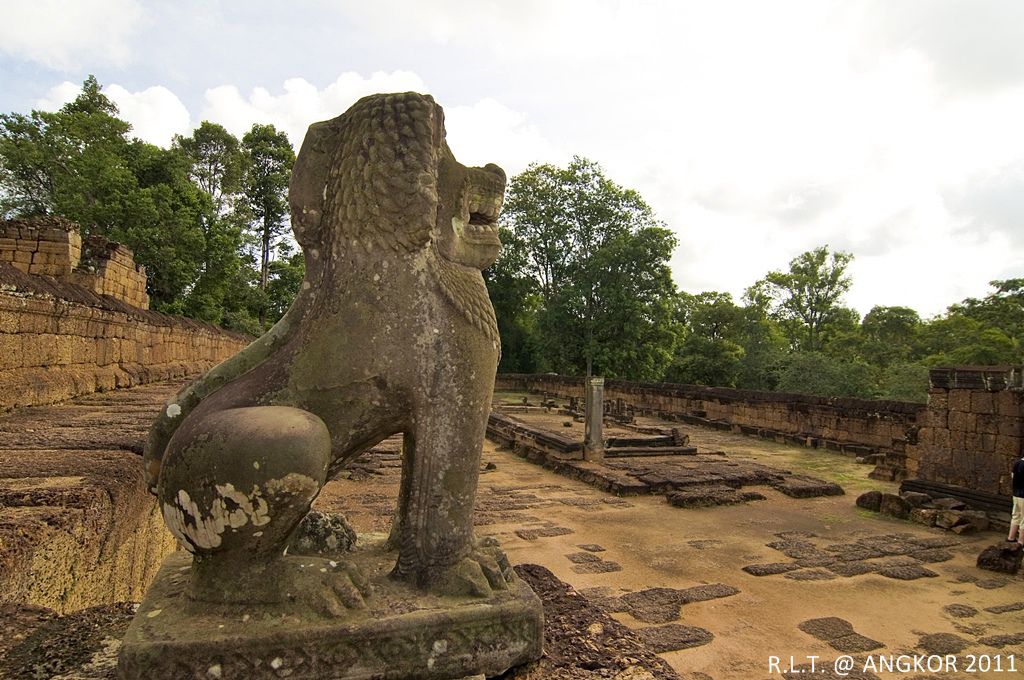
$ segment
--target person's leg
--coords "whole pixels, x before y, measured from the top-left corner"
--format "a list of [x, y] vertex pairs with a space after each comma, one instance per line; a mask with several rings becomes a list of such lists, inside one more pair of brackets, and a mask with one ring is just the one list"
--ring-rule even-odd
[[1024, 531], [1021, 531], [1021, 525], [1024, 520], [1024, 498], [1014, 496], [1011, 517], [1010, 528], [1007, 541], [1012, 541], [1017, 540], [1024, 545]]

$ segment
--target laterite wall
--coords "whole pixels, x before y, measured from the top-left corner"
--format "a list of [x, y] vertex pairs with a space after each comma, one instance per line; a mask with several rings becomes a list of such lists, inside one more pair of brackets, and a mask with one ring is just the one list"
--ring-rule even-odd
[[1010, 497], [1012, 489], [1011, 470], [1013, 462], [1021, 456], [1023, 435], [1024, 393], [1021, 389], [1021, 366], [1005, 366], [1001, 367], [963, 367], [935, 369], [930, 372], [929, 409], [922, 419], [917, 444], [906, 449], [905, 477], [955, 485]]
[[[621, 400], [636, 410], [734, 430], [796, 444], [841, 450], [860, 456], [874, 456], [877, 465], [870, 476], [887, 480], [919, 479], [1009, 496], [1011, 463], [1021, 455], [1024, 436], [1024, 398], [1021, 366], [940, 368], [930, 371], [929, 404], [750, 391], [688, 385], [605, 380], [605, 400]], [[497, 389], [529, 391], [564, 397], [584, 397], [584, 378], [542, 374], [532, 375], [507, 374], [498, 376]]]
[[[901, 402], [819, 397], [810, 395], [765, 392], [665, 383], [641, 383], [617, 380], [605, 380], [605, 400], [620, 400], [637, 410], [732, 428], [750, 434], [812, 446], [835, 449], [862, 456], [903, 450], [915, 438], [918, 417], [926, 410], [925, 405]], [[514, 389], [583, 398], [584, 378], [549, 375], [507, 375], [498, 375], [498, 389]]]
[[0, 412], [22, 406], [49, 404], [80, 395], [161, 380], [178, 379], [204, 371], [243, 348], [252, 338], [200, 322], [150, 311], [145, 290], [145, 271], [133, 263], [131, 251], [116, 243], [89, 237], [83, 247], [76, 224], [58, 218], [0, 221]]

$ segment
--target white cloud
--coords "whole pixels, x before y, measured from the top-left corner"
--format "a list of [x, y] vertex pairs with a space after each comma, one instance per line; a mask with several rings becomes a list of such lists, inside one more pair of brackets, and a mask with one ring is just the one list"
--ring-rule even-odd
[[163, 86], [154, 86], [133, 94], [117, 84], [103, 88], [106, 95], [117, 105], [122, 118], [131, 123], [134, 135], [142, 140], [168, 148], [175, 134], [189, 135], [192, 131], [193, 127], [188, 110], [176, 95]]
[[[598, 160], [612, 179], [639, 192], [677, 233], [681, 244], [673, 263], [677, 282], [686, 290], [719, 289], [735, 293], [803, 251], [825, 244], [855, 253], [855, 287], [849, 299], [865, 312], [874, 304], [915, 304], [928, 315], [968, 295], [985, 295], [988, 279], [1024, 274], [1022, 171], [1024, 164], [1024, 40], [1019, 39], [1024, 6], [1019, 0], [843, 0], [763, 0], [677, 1], [562, 0], [398, 2], [394, 0], [316, 0], [270, 11], [262, 5], [225, 12], [165, 11], [159, 29], [167, 44], [190, 46], [210, 62], [209, 69], [132, 81], [191, 84], [198, 92], [175, 92], [194, 105], [192, 121], [215, 119], [240, 136], [256, 121], [275, 123], [298, 145], [309, 123], [338, 115], [360, 96], [376, 91], [429, 90], [428, 81], [447, 113], [450, 145], [465, 164], [496, 162], [513, 174], [533, 160], [563, 162], [573, 152]], [[324, 64], [390, 69], [368, 76], [348, 72], [326, 87]], [[252, 39], [278, 31], [291, 46], [305, 36], [301, 49], [267, 52], [266, 43]], [[134, 55], [142, 62], [164, 66], [156, 52]], [[335, 42], [302, 27], [338, 31]], [[48, 32], [31, 46], [54, 43]], [[230, 83], [264, 83], [260, 89]]]
[[515, 111], [493, 99], [486, 98], [471, 106], [455, 106], [445, 108], [445, 122], [449, 145], [457, 159], [465, 165], [481, 166], [491, 162], [501, 166], [509, 176], [521, 172], [532, 162], [550, 162], [563, 163], [571, 156], [559, 149], [544, 137], [536, 125], [528, 123], [525, 115]]
[[[464, 0], [434, 0], [430, 3], [387, 0], [368, 2], [360, 0], [340, 0], [348, 16], [359, 19], [371, 28], [404, 40], [419, 40], [441, 44], [467, 44], [475, 48], [490, 50], [501, 49], [506, 40], [517, 40], [525, 35], [531, 36], [531, 44], [546, 47], [553, 46], [546, 38], [563, 28], [566, 21], [570, 21], [582, 27], [589, 16], [602, 13], [599, 3], [582, 0], [561, 0], [555, 3], [544, 0], [520, 0], [514, 3], [492, 1], [468, 2]], [[561, 35], [560, 45], [585, 31]]]
[[81, 85], [77, 85], [69, 81], [65, 81], [60, 84], [51, 88], [44, 97], [36, 101], [36, 108], [46, 111], [55, 111], [64, 105], [74, 100], [81, 91]]
[[1001, 234], [988, 235], [967, 233], [953, 234], [941, 228], [927, 237], [897, 244], [877, 255], [857, 258], [849, 268], [855, 283], [847, 301], [864, 315], [875, 305], [906, 306], [915, 309], [925, 318], [944, 312], [948, 306], [969, 296], [982, 297], [990, 291], [988, 281], [1002, 277], [1002, 272], [1012, 268], [1019, 270], [1019, 255], [1013, 251], [1007, 238]]
[[[529, 74], [552, 73], [543, 88], [565, 87], [548, 104], [560, 109], [557, 129], [545, 125], [541, 132], [568, 149], [598, 159], [614, 180], [637, 189], [681, 239], [673, 264], [677, 282], [686, 290], [724, 289], [736, 295], [771, 269], [782, 269], [799, 253], [824, 244], [855, 253], [854, 286], [848, 301], [864, 313], [876, 304], [910, 304], [931, 315], [968, 295], [984, 295], [988, 280], [1020, 268], [1022, 242], [1008, 231], [1024, 200], [1007, 190], [987, 199], [986, 208], [1006, 215], [987, 215], [985, 233], [962, 212], [972, 203], [963, 199], [954, 211], [945, 198], [996, 169], [1024, 163], [1024, 81], [1005, 77], [998, 88], [951, 88], [947, 64], [928, 50], [877, 46], [864, 58], [874, 24], [890, 3], [721, 3], [632, 4], [613, 48], [636, 58], [621, 61], [607, 45], [576, 44], [582, 50], [571, 60], [550, 62], [544, 45], [520, 54]], [[968, 11], [929, 14], [930, 31], [949, 36], [960, 22], [972, 34], [999, 22], [1000, 14], [990, 10], [973, 17]], [[603, 23], [618, 20], [617, 7], [599, 2], [588, 20]], [[1018, 42], [1011, 56], [1024, 64], [1024, 41]], [[1006, 40], [998, 53], [1010, 58]], [[569, 31], [569, 23], [545, 29]]]
[[859, 56], [870, 61], [880, 54], [912, 50], [919, 53], [933, 65], [937, 78], [945, 89], [966, 92], [994, 89], [1019, 83], [1024, 74], [1024, 61], [1021, 57], [1022, 27], [1024, 20], [1024, 4], [1016, 0], [903, 0], [897, 3], [886, 0], [872, 0], [865, 3], [861, 16], [863, 41]]
[[0, 50], [11, 56], [35, 62], [52, 69], [64, 71], [75, 71], [102, 65], [126, 65], [131, 54], [129, 42], [139, 27], [145, 13], [136, 0], [12, 0], [3, 4], [3, 19], [0, 23]]
[[254, 123], [269, 123], [286, 132], [293, 145], [298, 149], [310, 124], [340, 115], [361, 97], [378, 92], [428, 91], [424, 81], [414, 73], [406, 71], [396, 71], [391, 73], [377, 72], [367, 78], [352, 72], [344, 73], [322, 90], [302, 78], [292, 78], [284, 82], [282, 94], [273, 94], [265, 88], [256, 86], [246, 98], [233, 84], [220, 86], [206, 90], [202, 119], [219, 123], [239, 137], [249, 130]]
[[[170, 145], [174, 134], [188, 135], [193, 128], [188, 110], [176, 95], [163, 86], [153, 86], [138, 92], [131, 92], [116, 83], [103, 87], [103, 92], [119, 109], [119, 117], [132, 125], [132, 135], [147, 142], [165, 147]], [[81, 91], [82, 86], [66, 81], [50, 89], [43, 99], [37, 101], [36, 108], [52, 111], [75, 99]]]
[[[221, 124], [239, 138], [255, 123], [271, 123], [286, 132], [293, 145], [298, 149], [310, 123], [339, 116], [361, 97], [378, 92], [414, 91], [429, 93], [429, 87], [413, 72], [397, 71], [390, 74], [379, 72], [366, 77], [350, 72], [343, 74], [325, 88], [319, 89], [301, 77], [285, 80], [281, 94], [272, 94], [267, 88], [257, 87], [245, 98], [233, 84], [207, 89], [201, 118]], [[524, 115], [491, 98], [485, 98], [471, 105], [445, 107], [449, 144], [460, 161], [468, 165], [481, 165], [492, 162], [502, 165], [509, 174], [520, 172], [532, 161], [564, 161], [570, 156], [548, 141]], [[164, 86], [155, 86], [134, 93], [117, 84], [103, 87], [103, 92], [116, 104], [122, 118], [132, 124], [134, 135], [146, 141], [167, 147], [175, 134], [189, 134], [196, 124], [179, 98]], [[44, 110], [55, 110], [74, 99], [80, 92], [80, 85], [65, 81], [51, 89], [35, 106]]]
[[[321, 90], [301, 77], [285, 80], [281, 94], [272, 94], [267, 88], [257, 87], [246, 97], [233, 85], [224, 85], [207, 90], [202, 118], [220, 123], [237, 136], [243, 135], [256, 122], [273, 124], [287, 133], [294, 146], [298, 149], [310, 123], [339, 116], [361, 97], [378, 92], [414, 91], [429, 93], [429, 86], [416, 74], [405, 70], [391, 73], [378, 72], [366, 77], [349, 71]], [[460, 161], [468, 165], [481, 165], [492, 162], [502, 165], [509, 174], [521, 171], [532, 161], [561, 160], [568, 157], [546, 139], [535, 125], [529, 123], [524, 115], [491, 98], [485, 98], [471, 105], [445, 106], [446, 124], [449, 144]]]

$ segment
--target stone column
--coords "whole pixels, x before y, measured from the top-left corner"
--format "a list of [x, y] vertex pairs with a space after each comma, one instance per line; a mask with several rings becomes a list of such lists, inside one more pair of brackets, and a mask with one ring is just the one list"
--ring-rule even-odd
[[584, 460], [600, 462], [604, 459], [603, 424], [603, 397], [604, 377], [591, 377], [587, 379], [586, 394], [585, 419]]

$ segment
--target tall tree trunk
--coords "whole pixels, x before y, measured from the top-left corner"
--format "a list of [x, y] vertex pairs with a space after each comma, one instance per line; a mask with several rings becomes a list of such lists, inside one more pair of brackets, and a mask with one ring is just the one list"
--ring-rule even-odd
[[261, 270], [260, 275], [260, 290], [264, 293], [259, 312], [259, 323], [263, 329], [266, 325], [267, 307], [265, 298], [265, 294], [268, 286], [270, 253], [271, 230], [269, 225], [264, 224], [262, 236]]

